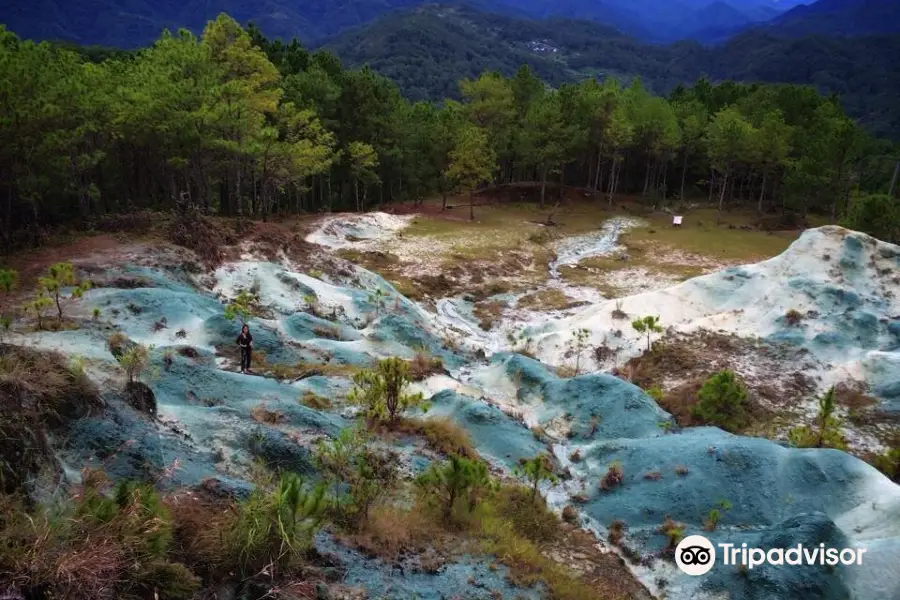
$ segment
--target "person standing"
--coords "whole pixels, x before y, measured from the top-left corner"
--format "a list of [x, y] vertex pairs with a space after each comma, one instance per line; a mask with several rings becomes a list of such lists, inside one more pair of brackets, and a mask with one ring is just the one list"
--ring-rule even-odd
[[252, 336], [249, 331], [249, 326], [245, 324], [242, 327], [241, 332], [236, 341], [240, 349], [241, 355], [241, 373], [250, 372], [252, 345]]

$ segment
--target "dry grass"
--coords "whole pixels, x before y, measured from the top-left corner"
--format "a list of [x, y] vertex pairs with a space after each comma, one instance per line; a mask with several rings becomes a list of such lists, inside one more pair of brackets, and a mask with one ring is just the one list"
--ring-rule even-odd
[[309, 408], [317, 410], [323, 410], [331, 408], [332, 404], [330, 400], [311, 391], [306, 391], [300, 398], [300, 403]]
[[394, 430], [401, 433], [423, 437], [431, 449], [444, 455], [456, 454], [471, 459], [479, 459], [478, 454], [467, 431], [448, 418], [423, 419], [417, 418], [401, 418], [395, 425]]
[[410, 365], [410, 373], [413, 381], [421, 381], [432, 375], [443, 373], [444, 369], [442, 360], [438, 357], [432, 357], [425, 349], [418, 349]]
[[621, 543], [627, 528], [625, 522], [620, 520], [615, 520], [608, 526], [608, 540], [612, 545], [617, 546]]
[[439, 541], [445, 534], [431, 518], [428, 512], [420, 507], [404, 508], [392, 504], [373, 508], [361, 531], [353, 534], [346, 534], [341, 537], [369, 556], [378, 557], [389, 560], [394, 560], [404, 554], [420, 552]]
[[519, 299], [517, 306], [523, 308], [542, 311], [560, 310], [572, 307], [576, 302], [561, 291], [557, 289], [546, 289], [524, 296]]
[[507, 303], [502, 301], [493, 300], [489, 301], [478, 302], [474, 305], [473, 312], [474, 316], [479, 320], [479, 325], [483, 330], [487, 331], [491, 330], [495, 322], [499, 320], [502, 314], [503, 309], [507, 307]]
[[599, 488], [604, 491], [608, 491], [622, 484], [624, 477], [624, 472], [621, 463], [613, 462], [609, 467], [607, 472], [601, 480], [599, 484]]
[[544, 498], [539, 493], [532, 502], [531, 491], [523, 486], [502, 486], [495, 500], [498, 514], [511, 522], [519, 535], [537, 543], [545, 543], [557, 539], [561, 533], [559, 528], [560, 520], [556, 514], [549, 509]]
[[267, 409], [263, 403], [252, 408], [250, 412], [252, 418], [257, 422], [272, 425], [276, 425], [284, 422], [287, 420], [285, 415], [278, 411], [274, 411]]
[[30, 474], [34, 474], [57, 462], [47, 440], [48, 431], [63, 428], [70, 422], [100, 408], [102, 404], [97, 390], [78, 365], [69, 365], [63, 355], [53, 352], [40, 352], [30, 349], [0, 344], [0, 492], [14, 492], [19, 490]]

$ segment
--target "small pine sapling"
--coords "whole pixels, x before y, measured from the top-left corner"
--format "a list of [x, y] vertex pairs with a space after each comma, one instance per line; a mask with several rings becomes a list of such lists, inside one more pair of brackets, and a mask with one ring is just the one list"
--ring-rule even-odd
[[[63, 301], [81, 298], [90, 288], [90, 281], [78, 281], [72, 263], [60, 262], [49, 267], [47, 276], [39, 278], [39, 285], [55, 303], [58, 313], [59, 320], [63, 321]], [[71, 290], [68, 297], [64, 296], [62, 291], [67, 288]]]
[[553, 472], [553, 467], [550, 457], [546, 454], [540, 454], [526, 461], [516, 467], [515, 472], [516, 476], [525, 480], [528, 484], [531, 490], [531, 499], [533, 504], [537, 501], [538, 488], [541, 482], [548, 481], [555, 484], [557, 479]]
[[632, 328], [641, 335], [647, 334], [647, 352], [651, 351], [651, 334], [656, 333], [658, 334], [663, 332], [663, 329], [659, 323], [659, 316], [646, 316], [632, 321]]

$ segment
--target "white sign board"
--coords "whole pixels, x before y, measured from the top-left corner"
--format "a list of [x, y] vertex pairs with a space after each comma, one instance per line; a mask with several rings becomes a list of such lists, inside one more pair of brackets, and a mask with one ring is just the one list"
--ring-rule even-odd
[[683, 217], [681, 216], [673, 216], [673, 225], [677, 226], [681, 226]]

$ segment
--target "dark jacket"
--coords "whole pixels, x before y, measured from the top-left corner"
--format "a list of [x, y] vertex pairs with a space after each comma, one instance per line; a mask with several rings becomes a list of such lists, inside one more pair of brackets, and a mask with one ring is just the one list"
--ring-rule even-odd
[[237, 337], [236, 342], [239, 346], [244, 347], [249, 347], [252, 341], [252, 336], [248, 331], [247, 335], [242, 333]]

